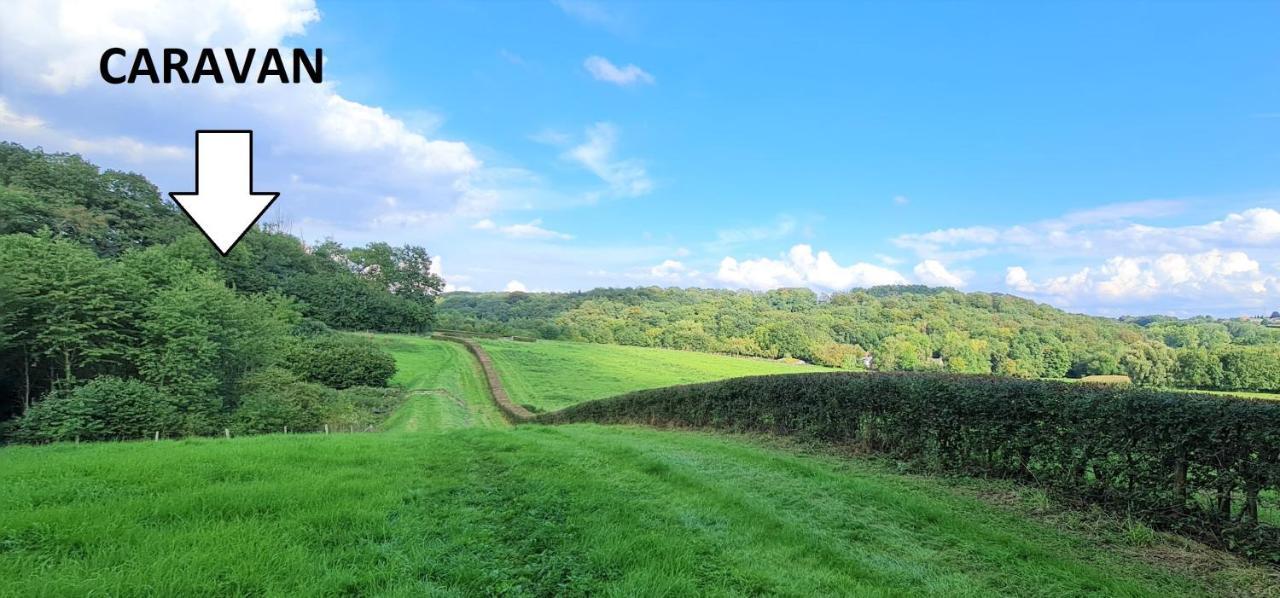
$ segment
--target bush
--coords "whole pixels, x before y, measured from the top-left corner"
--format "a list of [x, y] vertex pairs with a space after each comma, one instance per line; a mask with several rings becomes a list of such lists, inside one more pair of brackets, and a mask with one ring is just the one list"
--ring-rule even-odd
[[277, 368], [268, 368], [246, 377], [239, 405], [233, 416], [232, 428], [239, 434], [279, 433], [287, 429], [300, 432], [312, 432], [322, 429], [327, 414], [335, 406], [337, 394], [334, 390], [321, 385], [302, 381], [288, 371]]
[[158, 389], [140, 381], [104, 376], [92, 380], [69, 391], [55, 391], [34, 405], [16, 424], [12, 436], [16, 441], [37, 443], [72, 440], [118, 440], [147, 438], [158, 432], [163, 436], [171, 435], [180, 421], [173, 402]]
[[619, 397], [585, 403], [536, 418], [544, 423], [591, 422], [689, 426], [792, 435], [829, 443], [853, 444], [934, 470], [1016, 478], [1034, 482], [1073, 499], [1092, 502], [1274, 562], [1280, 562], [1280, 528], [1259, 520], [1259, 499], [1280, 490], [1280, 403], [1153, 390], [1129, 385], [1079, 384], [991, 377], [915, 373], [829, 373], [755, 377], [642, 391]]
[[358, 386], [385, 387], [396, 370], [395, 360], [392, 356], [378, 347], [368, 339], [351, 335], [330, 335], [317, 338], [301, 344], [290, 356], [288, 367], [306, 381], [322, 384], [331, 388], [342, 389]]

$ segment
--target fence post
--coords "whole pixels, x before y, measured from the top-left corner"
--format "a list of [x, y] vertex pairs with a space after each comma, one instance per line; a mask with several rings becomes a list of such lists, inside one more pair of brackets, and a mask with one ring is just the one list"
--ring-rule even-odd
[[329, 428], [329, 424], [326, 423], [324, 426], [324, 432], [325, 434], [329, 434], [330, 432]]
[[288, 434], [288, 427], [286, 424], [283, 429], [284, 434]]
[[160, 432], [158, 431], [156, 431], [154, 435], [154, 440], [157, 441], [160, 439]]
[[231, 435], [230, 436], [229, 428], [224, 428], [224, 436], [228, 439], [230, 439]]

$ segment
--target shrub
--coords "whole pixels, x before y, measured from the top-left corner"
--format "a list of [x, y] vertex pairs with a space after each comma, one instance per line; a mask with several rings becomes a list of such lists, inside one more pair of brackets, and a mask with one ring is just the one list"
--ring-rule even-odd
[[116, 440], [148, 438], [159, 431], [162, 435], [171, 435], [177, 426], [179, 418], [173, 402], [158, 389], [140, 381], [103, 376], [68, 391], [55, 391], [37, 403], [17, 422], [12, 436], [16, 441], [38, 443], [71, 440]]
[[336, 399], [324, 416], [324, 423], [330, 425], [336, 432], [349, 430], [360, 431], [379, 424], [398, 406], [403, 402], [404, 394], [399, 389], [360, 387], [351, 387], [337, 392]]
[[1280, 403], [1153, 390], [1129, 385], [1079, 384], [991, 377], [916, 373], [828, 373], [754, 377], [642, 391], [578, 405], [536, 418], [547, 423], [591, 422], [689, 426], [792, 435], [829, 443], [854, 444], [932, 469], [1030, 480], [1071, 498], [1100, 504], [1166, 527], [1190, 532], [1211, 542], [1236, 548], [1252, 556], [1280, 563], [1280, 528], [1259, 519], [1260, 498], [1280, 490]]
[[287, 429], [302, 432], [312, 432], [322, 429], [326, 416], [334, 406], [337, 394], [334, 390], [321, 385], [302, 381], [288, 371], [277, 368], [267, 368], [247, 377], [244, 381], [239, 405], [233, 416], [232, 427], [239, 434], [279, 433]]
[[336, 389], [343, 389], [356, 386], [385, 387], [397, 369], [394, 358], [366, 338], [350, 335], [330, 335], [317, 338], [301, 344], [290, 356], [289, 367], [305, 381], [317, 383]]

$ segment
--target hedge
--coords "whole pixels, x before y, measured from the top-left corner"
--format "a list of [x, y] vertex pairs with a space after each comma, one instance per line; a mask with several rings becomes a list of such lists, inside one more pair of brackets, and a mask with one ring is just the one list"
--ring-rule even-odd
[[506, 419], [513, 423], [521, 423], [530, 421], [534, 418], [534, 414], [521, 405], [514, 403], [506, 392], [499, 375], [490, 357], [479, 344], [467, 338], [438, 333], [433, 338], [460, 343], [466, 347], [476, 358], [480, 364], [493, 400]]
[[642, 391], [573, 406], [535, 418], [542, 423], [597, 422], [699, 427], [797, 436], [822, 442], [856, 446], [890, 456], [929, 470], [1022, 479], [1079, 502], [1098, 504], [1272, 563], [1280, 563], [1280, 529], [1274, 504], [1280, 484], [1280, 403], [1119, 386], [926, 373], [819, 373], [752, 377]]

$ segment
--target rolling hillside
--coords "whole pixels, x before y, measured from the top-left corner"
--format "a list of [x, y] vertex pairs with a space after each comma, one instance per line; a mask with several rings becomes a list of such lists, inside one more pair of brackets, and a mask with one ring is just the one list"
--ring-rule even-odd
[[[175, 441], [20, 446], [0, 448], [0, 595], [169, 595], [199, 592], [231, 595], [692, 595], [1099, 595], [1162, 596], [1237, 594], [1265, 589], [1269, 574], [1222, 556], [1207, 560], [1138, 526], [1127, 535], [1078, 532], [1081, 524], [1048, 524], [976, 497], [1012, 491], [992, 484], [970, 492], [940, 480], [903, 475], [874, 462], [805, 453], [761, 440], [704, 433], [590, 425], [508, 427], [487, 401], [476, 365], [460, 345], [418, 337], [380, 336], [377, 341], [394, 353], [400, 369], [395, 381], [410, 390], [410, 397], [381, 433], [194, 439]], [[648, 385], [737, 375], [745, 368], [789, 368], [780, 364], [673, 352], [598, 351], [606, 347], [489, 342], [507, 378], [525, 382], [525, 395], [545, 405]], [[1157, 554], [1174, 554], [1200, 569], [1163, 564]]]
[[767, 360], [663, 349], [556, 341], [522, 342], [503, 340], [481, 340], [480, 344], [492, 357], [513, 400], [541, 411], [550, 411], [581, 402], [621, 394], [635, 390], [753, 375], [815, 372], [828, 370], [817, 366], [797, 365]]

